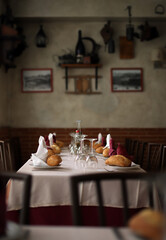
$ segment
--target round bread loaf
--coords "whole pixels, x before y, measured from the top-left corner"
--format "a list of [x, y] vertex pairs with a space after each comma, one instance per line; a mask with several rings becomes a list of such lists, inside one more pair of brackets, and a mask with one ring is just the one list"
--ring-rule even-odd
[[103, 146], [101, 146], [97, 148], [96, 151], [97, 153], [102, 154], [103, 152]]
[[61, 157], [57, 155], [53, 155], [47, 158], [47, 164], [50, 166], [58, 166], [62, 161]]
[[48, 148], [50, 149], [46, 149], [48, 150], [48, 154], [47, 157], [51, 157], [50, 156], [55, 154], [53, 150], [54, 149]]
[[61, 148], [56, 144], [52, 144], [54, 145], [51, 145], [51, 149], [52, 148], [54, 153], [57, 154], [59, 154], [61, 152]]
[[56, 144], [61, 148], [64, 147], [64, 142], [60, 141], [61, 140], [56, 140]]
[[105, 157], [109, 157], [109, 151], [110, 149], [109, 148], [105, 148], [103, 151], [103, 156]]
[[126, 167], [130, 167], [132, 162], [131, 160], [122, 155], [113, 155], [111, 156], [107, 159], [106, 159], [105, 163], [108, 165], [115, 166]]
[[101, 146], [102, 146], [102, 143], [94, 143], [93, 148], [96, 149]]
[[135, 215], [129, 220], [128, 224], [129, 228], [130, 228], [137, 234], [148, 239], [155, 240], [161, 240], [163, 236], [164, 227], [166, 219], [165, 220], [165, 216], [161, 213], [155, 210], [150, 209], [146, 209], [139, 212], [139, 213]]

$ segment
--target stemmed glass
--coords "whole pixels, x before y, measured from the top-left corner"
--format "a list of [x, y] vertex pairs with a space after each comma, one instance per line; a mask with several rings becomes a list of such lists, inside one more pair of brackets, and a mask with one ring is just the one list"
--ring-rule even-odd
[[86, 160], [86, 166], [87, 168], [91, 168], [93, 169], [97, 168], [98, 164], [98, 160], [94, 153], [93, 148], [93, 142], [98, 139], [91, 138], [87, 138], [89, 139], [85, 138], [90, 141], [90, 152], [87, 157]]
[[81, 135], [80, 138], [80, 147], [78, 152], [75, 158], [75, 168], [81, 169], [85, 169], [86, 165], [86, 154], [84, 152], [84, 140], [86, 135]]

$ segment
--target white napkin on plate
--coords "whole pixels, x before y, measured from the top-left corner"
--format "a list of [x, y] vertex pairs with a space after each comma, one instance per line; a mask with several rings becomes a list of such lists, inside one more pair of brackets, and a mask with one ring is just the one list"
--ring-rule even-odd
[[54, 144], [54, 138], [52, 137], [56, 136], [56, 133], [49, 133], [48, 137], [50, 144], [50, 146]]
[[110, 148], [110, 143], [111, 135], [109, 134], [107, 134], [106, 140], [106, 144], [104, 148], [102, 149], [109, 148]]
[[32, 154], [31, 158], [33, 162], [33, 165], [36, 166], [48, 166], [46, 162], [47, 157], [48, 153], [47, 147], [45, 141], [45, 140], [43, 136], [40, 136], [39, 139], [39, 143], [38, 148], [36, 153]]
[[102, 143], [102, 134], [100, 132], [98, 135], [98, 139], [95, 143], [95, 144]]

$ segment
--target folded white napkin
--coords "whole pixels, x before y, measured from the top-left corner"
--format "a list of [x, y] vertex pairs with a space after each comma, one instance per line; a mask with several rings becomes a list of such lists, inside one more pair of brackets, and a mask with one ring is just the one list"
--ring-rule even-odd
[[48, 137], [50, 144], [50, 146], [54, 144], [54, 136], [56, 136], [56, 133], [49, 133]]
[[107, 134], [106, 140], [106, 144], [104, 148], [102, 149], [109, 148], [110, 148], [110, 143], [111, 135], [109, 134]]
[[33, 165], [36, 166], [47, 166], [46, 160], [47, 158], [48, 152], [44, 137], [42, 136], [40, 136], [39, 139], [39, 143], [38, 148], [36, 153], [32, 154], [31, 158], [33, 162]]
[[100, 132], [98, 135], [98, 139], [95, 143], [95, 144], [102, 143], [102, 134]]

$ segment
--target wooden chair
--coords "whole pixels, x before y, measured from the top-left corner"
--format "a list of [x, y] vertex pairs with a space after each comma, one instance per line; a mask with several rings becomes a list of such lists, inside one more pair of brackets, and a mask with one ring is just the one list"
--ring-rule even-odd
[[14, 164], [16, 172], [22, 165], [21, 158], [21, 152], [20, 141], [19, 137], [13, 137], [11, 138], [10, 139], [11, 148], [13, 152], [14, 163], [16, 164]]
[[22, 224], [28, 224], [29, 222], [29, 208], [31, 192], [31, 183], [32, 179], [31, 175], [27, 174], [12, 172], [0, 172], [0, 190], [5, 192], [6, 188], [6, 184], [10, 178], [10, 180], [16, 180], [23, 181], [23, 186], [22, 191], [24, 191], [19, 193], [22, 194], [22, 208], [20, 212], [19, 223]]
[[166, 146], [163, 146], [162, 156], [161, 163], [161, 171], [166, 171]]
[[106, 224], [105, 213], [104, 214], [103, 198], [101, 184], [103, 180], [107, 180], [111, 181], [115, 180], [119, 180], [121, 184], [121, 191], [123, 200], [124, 220], [124, 224], [126, 225], [129, 218], [129, 212], [128, 210], [129, 206], [128, 201], [127, 186], [126, 181], [129, 180], [142, 180], [147, 182], [148, 195], [150, 207], [154, 208], [153, 189], [153, 176], [149, 175], [145, 173], [135, 173], [137, 172], [131, 173], [117, 173], [114, 172], [110, 173], [95, 173], [87, 174], [72, 176], [70, 179], [71, 188], [72, 210], [73, 221], [74, 225], [83, 225], [82, 217], [81, 212], [81, 208], [79, 196], [80, 196], [79, 188], [79, 184], [88, 182], [88, 183], [92, 182], [95, 184], [97, 203], [98, 201], [98, 214], [100, 225], [101, 226], [105, 226]]
[[137, 141], [135, 152], [134, 159], [135, 159], [135, 163], [139, 164], [142, 168], [144, 163], [144, 158], [146, 157], [144, 157], [146, 153], [147, 142], [139, 141]]
[[163, 148], [164, 145], [161, 143], [148, 143], [147, 146], [147, 152], [146, 169], [148, 171], [155, 171], [153, 172], [161, 171], [162, 160], [161, 160]]
[[4, 141], [0, 141], [0, 171], [7, 171], [8, 167], [7, 165], [6, 156], [5, 151], [6, 153], [5, 148]]
[[20, 167], [21, 166], [20, 161], [21, 158], [20, 153], [18, 138], [12, 138], [10, 139], [4, 140], [0, 140], [0, 153], [1, 161], [3, 168], [2, 170], [9, 171], [17, 171]]
[[143, 166], [143, 164], [145, 151], [147, 144], [148, 143], [139, 140], [131, 139], [126, 139], [126, 149], [129, 155], [133, 156], [133, 161], [137, 164], [139, 164], [142, 168]]
[[128, 153], [130, 152], [130, 148], [132, 139], [128, 138], [126, 138], [125, 141], [125, 147]]

